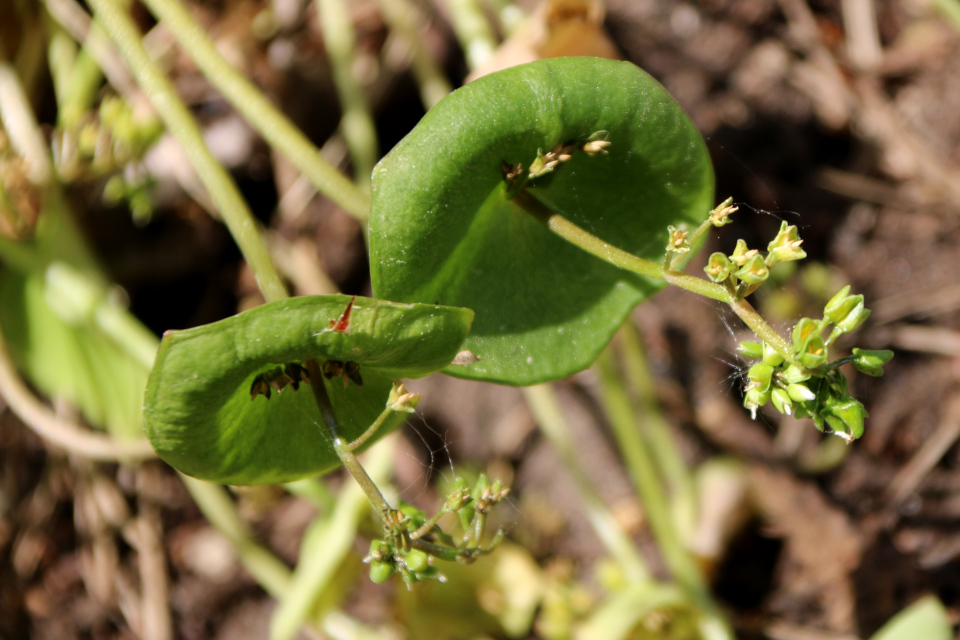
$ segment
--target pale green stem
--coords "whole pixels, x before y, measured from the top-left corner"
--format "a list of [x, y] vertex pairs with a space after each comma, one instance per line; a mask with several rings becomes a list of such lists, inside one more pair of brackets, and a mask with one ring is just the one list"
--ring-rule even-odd
[[[271, 621], [270, 640], [290, 640], [307, 620], [324, 591], [330, 586], [336, 572], [353, 546], [360, 520], [370, 507], [363, 492], [356, 484], [344, 487], [338, 496], [335, 507], [330, 516], [315, 520], [304, 536], [299, 561], [294, 573], [291, 587], [282, 599]], [[385, 481], [388, 476], [394, 451], [393, 440], [388, 440], [379, 444], [370, 451], [367, 460], [371, 475], [381, 481]]]
[[376, 485], [359, 462], [350, 444], [340, 436], [338, 423], [330, 400], [324, 385], [322, 372], [316, 360], [311, 358], [303, 363], [309, 374], [311, 389], [325, 426], [333, 440], [334, 449], [341, 462], [367, 496], [369, 500], [378, 512], [385, 528], [389, 527], [393, 511]]
[[600, 497], [594, 485], [587, 476], [577, 457], [575, 445], [570, 435], [569, 428], [552, 386], [547, 384], [523, 388], [524, 395], [542, 431], [558, 454], [577, 486], [588, 519], [607, 551], [619, 564], [627, 578], [633, 583], [649, 579], [649, 573], [645, 564], [630, 538], [624, 532]]
[[418, 85], [422, 102], [426, 109], [430, 109], [453, 90], [434, 58], [423, 46], [420, 31], [421, 24], [419, 10], [408, 0], [378, 0], [384, 18], [393, 33], [401, 36], [410, 50], [413, 75]]
[[25, 89], [16, 70], [8, 63], [0, 61], [0, 120], [12, 147], [22, 157], [27, 169], [27, 177], [34, 185], [43, 186], [50, 184], [53, 174], [48, 144], [38, 126]]
[[491, 57], [497, 47], [497, 43], [489, 24], [485, 16], [475, 0], [447, 0], [447, 6], [449, 10], [453, 28], [459, 42], [465, 53], [468, 65], [471, 70], [475, 69]]
[[656, 396], [655, 387], [644, 348], [635, 326], [628, 321], [620, 328], [620, 352], [629, 386], [637, 393], [638, 415], [642, 416], [643, 426], [659, 468], [667, 482], [673, 498], [672, 508], [677, 526], [686, 541], [696, 525], [697, 513], [697, 495], [693, 477], [682, 457], [660, 409]]
[[665, 490], [657, 471], [657, 466], [646, 441], [640, 432], [637, 419], [608, 350], [604, 352], [595, 364], [600, 386], [602, 404], [606, 413], [649, 522], [665, 561], [673, 577], [691, 600], [700, 606], [704, 614], [724, 626], [721, 615], [693, 558], [684, 546], [672, 519]]
[[369, 192], [371, 173], [379, 155], [376, 129], [367, 99], [354, 74], [355, 43], [354, 26], [349, 16], [345, 0], [316, 0], [317, 11], [327, 53], [331, 63], [335, 83], [342, 110], [341, 129], [352, 160], [355, 181], [365, 192]]
[[309, 478], [284, 484], [283, 487], [291, 494], [304, 499], [311, 503], [322, 513], [326, 513], [330, 511], [336, 503], [337, 497], [324, 482], [316, 478]]
[[241, 564], [268, 593], [278, 600], [289, 592], [292, 582], [291, 572], [284, 563], [253, 539], [244, 523], [237, 513], [233, 502], [222, 487], [180, 474], [181, 479], [206, 519], [222, 534], [228, 539], [238, 555]]
[[68, 130], [75, 129], [84, 115], [88, 112], [96, 96], [103, 77], [101, 70], [86, 44], [79, 51], [74, 40], [66, 32], [56, 28], [52, 37], [49, 48], [49, 65], [54, 84], [58, 107], [57, 116], [58, 126]]
[[386, 407], [373, 423], [367, 428], [365, 432], [356, 439], [345, 446], [351, 451], [355, 451], [361, 447], [364, 443], [378, 431], [386, 420], [394, 413], [392, 409]]
[[[90, 0], [95, 15], [116, 46], [168, 129], [178, 140], [216, 206], [254, 274], [267, 302], [287, 298], [287, 292], [273, 264], [253, 216], [230, 175], [215, 158], [204, 141], [200, 129], [164, 73], [143, 46], [142, 37], [129, 15], [118, 6], [117, 0]], [[207, 73], [212, 81], [214, 74]]]
[[676, 271], [667, 271], [659, 264], [631, 254], [605, 242], [549, 209], [524, 188], [513, 199], [519, 206], [546, 225], [551, 231], [583, 250], [609, 263], [642, 276], [658, 280], [663, 280], [673, 285], [714, 300], [727, 303], [743, 322], [763, 340], [771, 345], [787, 360], [793, 361], [792, 348], [756, 311], [745, 299], [737, 299], [724, 286]]
[[[308, 178], [318, 190], [360, 221], [365, 222], [369, 215], [369, 198], [341, 173], [322, 158], [314, 144], [248, 80], [222, 57], [207, 34], [185, 9], [179, 0], [145, 0], [145, 4], [170, 31], [184, 50], [190, 55], [205, 76], [246, 119], [271, 146], [281, 153]], [[106, 0], [98, 0], [96, 4], [101, 4]]]
[[75, 68], [78, 51], [78, 47], [74, 40], [61, 30], [54, 28], [50, 36], [47, 56], [48, 64], [59, 113], [65, 103], [71, 81], [71, 76]]

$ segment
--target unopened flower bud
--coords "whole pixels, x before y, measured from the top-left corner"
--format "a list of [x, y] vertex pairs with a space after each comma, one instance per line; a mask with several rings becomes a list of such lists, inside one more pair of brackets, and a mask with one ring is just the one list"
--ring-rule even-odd
[[824, 405], [823, 416], [829, 426], [833, 429], [834, 433], [849, 442], [862, 436], [864, 419], [867, 414], [862, 404], [855, 399], [847, 397], [842, 399], [830, 399]]
[[771, 393], [771, 400], [776, 410], [782, 414], [789, 416], [792, 415], [793, 407], [793, 402], [788, 393], [783, 388], [774, 388]]
[[811, 378], [811, 374], [801, 365], [797, 363], [791, 363], [786, 368], [781, 371], [780, 376], [781, 379], [788, 384], [803, 383]]
[[862, 324], [870, 314], [869, 310], [864, 308], [864, 299], [862, 295], [848, 295], [850, 288], [849, 284], [835, 295], [827, 304], [824, 310], [825, 316], [836, 325], [836, 331], [842, 334], [851, 332]]
[[791, 399], [797, 402], [811, 402], [816, 399], [816, 395], [810, 388], [803, 384], [797, 383], [792, 383], [787, 386], [786, 390]]
[[887, 363], [894, 355], [892, 351], [888, 350], [867, 350], [855, 348], [852, 351], [854, 359], [852, 363], [857, 370], [874, 377], [879, 377], [883, 375], [883, 365]]
[[784, 357], [771, 345], [765, 342], [764, 341], [762, 357], [763, 362], [776, 368], [784, 362]]
[[759, 407], [763, 406], [769, 402], [771, 397], [771, 392], [769, 387], [765, 392], [756, 387], [747, 387], [744, 400], [744, 407], [750, 411], [752, 419], [756, 419], [756, 412]]
[[416, 549], [412, 549], [405, 554], [404, 563], [407, 569], [413, 572], [418, 573], [423, 572], [429, 565], [429, 556], [423, 551]]
[[371, 561], [369, 575], [371, 581], [377, 584], [383, 584], [393, 576], [396, 570], [392, 562], [386, 561]]
[[738, 344], [738, 349], [742, 355], [748, 358], [758, 359], [763, 356], [763, 346], [760, 342], [752, 341], [745, 341]]
[[754, 386], [765, 392], [769, 390], [771, 384], [774, 371], [774, 366], [761, 362], [752, 366], [748, 372], [748, 377], [751, 382], [750, 386]]

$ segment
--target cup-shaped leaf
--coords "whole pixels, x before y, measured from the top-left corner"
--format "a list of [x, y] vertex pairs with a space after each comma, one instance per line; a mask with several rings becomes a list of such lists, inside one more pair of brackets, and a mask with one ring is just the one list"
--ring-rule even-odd
[[[559, 58], [518, 66], [478, 79], [442, 100], [374, 169], [370, 233], [372, 282], [377, 297], [469, 307], [477, 312], [472, 331], [464, 345], [481, 359], [469, 365], [446, 370], [453, 375], [512, 384], [530, 384], [566, 376], [590, 365], [632, 308], [663, 285], [616, 268], [555, 236], [511, 198], [524, 171], [545, 154], [553, 152], [557, 163], [549, 173], [528, 181], [525, 187], [535, 199], [611, 245], [658, 262], [663, 258], [668, 226], [696, 225], [710, 213], [713, 196], [713, 173], [706, 147], [688, 117], [656, 81], [630, 63], [584, 58]], [[599, 139], [610, 143], [600, 148], [585, 146]]]
[[[450, 364], [468, 331], [473, 314], [470, 310], [422, 304], [402, 304], [337, 295], [302, 297], [267, 304], [215, 323], [165, 334], [147, 384], [144, 413], [147, 434], [160, 457], [187, 475], [228, 484], [257, 484], [287, 482], [328, 471], [340, 464], [309, 385], [323, 383], [330, 399], [343, 438], [353, 440], [372, 424], [386, 406], [394, 379], [423, 377]], [[256, 380], [268, 380], [278, 367], [301, 363], [315, 358], [320, 366], [332, 362], [320, 380], [300, 381], [298, 391], [288, 382], [279, 393], [265, 382], [261, 393], [254, 393]], [[389, 432], [391, 425], [385, 425], [378, 435]]]

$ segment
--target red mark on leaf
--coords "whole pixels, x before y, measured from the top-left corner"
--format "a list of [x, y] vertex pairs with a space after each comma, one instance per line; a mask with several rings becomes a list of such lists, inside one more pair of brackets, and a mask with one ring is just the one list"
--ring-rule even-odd
[[330, 327], [335, 331], [343, 333], [349, 333], [350, 317], [356, 296], [354, 296], [348, 304], [346, 308], [337, 320], [330, 320]]

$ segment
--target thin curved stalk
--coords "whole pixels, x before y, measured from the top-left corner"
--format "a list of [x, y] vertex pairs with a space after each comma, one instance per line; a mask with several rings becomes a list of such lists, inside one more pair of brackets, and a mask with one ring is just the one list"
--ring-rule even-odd
[[[613, 361], [611, 353], [607, 349], [595, 363], [600, 387], [602, 404], [606, 413], [649, 522], [665, 561], [673, 577], [691, 600], [696, 603], [715, 628], [725, 628], [726, 624], [692, 556], [685, 547], [672, 519], [665, 489], [657, 470], [657, 466], [648, 443], [639, 430], [637, 419]], [[733, 637], [728, 629], [724, 637]]]
[[192, 58], [209, 82], [215, 86], [231, 104], [268, 143], [293, 163], [314, 185], [318, 190], [361, 222], [365, 222], [369, 216], [369, 197], [321, 156], [315, 145], [246, 78], [227, 62], [219, 52], [207, 34], [185, 9], [179, 0], [144, 0], [150, 11], [165, 24], [181, 46]]
[[696, 521], [697, 498], [694, 478], [682, 457], [659, 406], [647, 357], [636, 327], [628, 321], [620, 328], [619, 350], [626, 380], [636, 395], [635, 410], [643, 424], [642, 430], [649, 440], [652, 453], [673, 497], [672, 513], [683, 538], [688, 540]]
[[98, 20], [116, 46], [168, 129], [181, 144], [254, 274], [267, 302], [286, 298], [288, 294], [273, 264], [253, 216], [230, 175], [215, 158], [204, 141], [200, 129], [166, 76], [144, 47], [141, 34], [128, 14], [121, 8], [116, 0], [91, 0], [90, 4]]
[[242, 565], [271, 596], [278, 599], [283, 597], [289, 590], [292, 584], [292, 577], [289, 568], [278, 558], [254, 540], [243, 521], [238, 514], [233, 502], [223, 487], [180, 474], [181, 479], [206, 519], [222, 534], [228, 539], [238, 555]]
[[651, 279], [661, 280], [694, 293], [728, 304], [747, 326], [763, 340], [772, 346], [787, 360], [793, 360], [793, 353], [790, 346], [745, 299], [738, 299], [726, 288], [718, 284], [674, 270], [665, 270], [662, 265], [629, 253], [611, 245], [578, 226], [561, 215], [553, 212], [526, 190], [521, 190], [512, 200], [552, 231], [572, 244], [605, 261], [623, 269]]
[[[336, 571], [353, 546], [361, 518], [366, 514], [369, 504], [363, 490], [357, 485], [348, 485], [339, 493], [334, 509], [328, 516], [315, 520], [304, 536], [301, 546], [300, 559], [292, 577], [291, 587], [280, 603], [271, 621], [271, 640], [291, 640], [307, 619], [324, 591], [330, 584]], [[366, 459], [370, 475], [378, 481], [385, 482], [390, 471], [396, 440], [390, 437], [372, 449]]]

